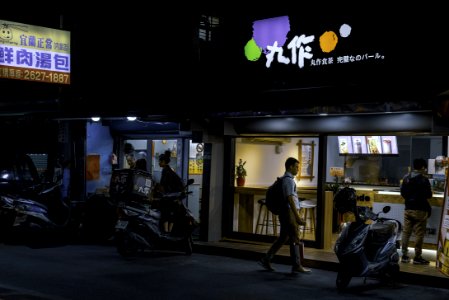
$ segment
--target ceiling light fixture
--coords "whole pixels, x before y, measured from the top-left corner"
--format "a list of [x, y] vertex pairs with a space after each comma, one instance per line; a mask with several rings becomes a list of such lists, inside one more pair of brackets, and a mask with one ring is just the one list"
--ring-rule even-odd
[[95, 122], [101, 121], [100, 120], [101, 118], [97, 116], [95, 116], [90, 119]]

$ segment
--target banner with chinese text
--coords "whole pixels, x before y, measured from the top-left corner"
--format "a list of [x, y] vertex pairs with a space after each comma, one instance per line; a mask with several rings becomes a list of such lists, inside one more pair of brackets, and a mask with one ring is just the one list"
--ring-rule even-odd
[[70, 49], [70, 32], [61, 30], [25, 24], [2, 20], [0, 20], [0, 78], [63, 84], [70, 84], [70, 68], [71, 64]]

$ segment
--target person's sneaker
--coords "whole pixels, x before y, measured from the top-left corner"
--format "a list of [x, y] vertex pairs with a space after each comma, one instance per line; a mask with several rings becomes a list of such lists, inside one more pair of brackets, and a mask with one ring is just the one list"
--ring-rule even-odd
[[292, 273], [310, 273], [311, 271], [311, 269], [306, 268], [302, 266], [293, 266], [292, 269]]
[[413, 264], [422, 265], [428, 265], [430, 262], [421, 257], [416, 258], [416, 256], [413, 260]]
[[401, 259], [401, 262], [404, 263], [409, 263], [410, 259], [408, 256], [404, 255], [403, 255]]
[[273, 269], [270, 262], [266, 257], [263, 258], [258, 261], [258, 264], [262, 266], [264, 268], [269, 271], [274, 271], [274, 267]]

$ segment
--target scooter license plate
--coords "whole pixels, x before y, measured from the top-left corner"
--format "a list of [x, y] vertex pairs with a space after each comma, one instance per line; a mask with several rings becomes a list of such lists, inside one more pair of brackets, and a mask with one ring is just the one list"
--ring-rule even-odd
[[122, 230], [126, 229], [127, 225], [128, 225], [128, 221], [120, 220], [118, 220], [116, 225], [115, 227], [116, 229], [120, 229]]

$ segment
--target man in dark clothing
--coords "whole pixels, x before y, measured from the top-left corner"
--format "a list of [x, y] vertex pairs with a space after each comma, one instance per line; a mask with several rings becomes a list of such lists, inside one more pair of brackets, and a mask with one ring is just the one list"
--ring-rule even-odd
[[285, 172], [283, 177], [283, 189], [284, 199], [278, 199], [284, 201], [279, 214], [280, 228], [280, 235], [270, 248], [267, 253], [259, 262], [261, 266], [270, 271], [274, 270], [270, 263], [277, 251], [288, 241], [290, 242], [290, 255], [292, 259], [292, 273], [307, 273], [312, 270], [302, 267], [301, 256], [302, 246], [299, 235], [299, 225], [305, 225], [305, 221], [301, 219], [298, 213], [299, 207], [299, 202], [297, 194], [296, 184], [293, 177], [299, 173], [299, 161], [293, 157], [289, 157], [285, 163]]
[[[168, 149], [165, 153], [160, 155], [159, 160], [159, 165], [162, 169], [161, 178], [160, 183], [158, 187], [159, 192], [166, 193], [171, 193], [182, 192], [184, 189], [184, 185], [182, 180], [174, 170], [169, 166], [171, 153]], [[164, 233], [168, 234], [172, 231], [175, 220], [179, 212], [180, 206], [179, 200], [171, 200], [163, 200], [161, 203], [161, 220], [163, 227]]]
[[401, 186], [401, 194], [405, 201], [404, 224], [404, 228], [402, 236], [402, 257], [401, 261], [404, 263], [408, 263], [410, 259], [408, 255], [408, 247], [410, 236], [414, 231], [415, 237], [415, 255], [413, 261], [414, 264], [421, 264], [426, 265], [430, 263], [422, 257], [422, 251], [423, 241], [426, 230], [427, 220], [431, 213], [431, 207], [428, 201], [428, 199], [432, 197], [432, 192], [430, 183], [428, 179], [425, 175], [427, 169], [427, 165], [425, 160], [421, 158], [414, 160], [413, 165], [414, 170], [408, 174], [404, 176]]

